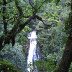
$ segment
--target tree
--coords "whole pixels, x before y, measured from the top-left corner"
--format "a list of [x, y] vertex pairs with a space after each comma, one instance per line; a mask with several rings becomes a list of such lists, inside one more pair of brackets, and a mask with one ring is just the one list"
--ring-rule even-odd
[[[5, 45], [11, 43], [12, 43], [12, 46], [14, 46], [15, 42], [15, 38], [18, 33], [29, 23], [32, 19], [37, 19], [41, 21], [42, 21], [42, 18], [37, 15], [36, 16], [37, 10], [38, 9], [33, 8], [33, 7], [30, 0], [29, 1], [30, 4], [33, 9], [33, 13], [32, 16], [27, 16], [27, 18], [28, 18], [26, 22], [22, 23], [21, 20], [22, 16], [23, 18], [24, 16], [21, 6], [19, 6], [19, 1], [18, 0], [14, 0], [15, 2], [16, 7], [18, 11], [18, 17], [16, 23], [11, 30], [7, 32], [7, 28], [6, 15], [5, 17], [6, 11], [6, 4], [7, 4], [6, 0], [3, 0], [3, 18], [4, 30], [5, 34], [0, 37], [0, 50], [2, 50]], [[38, 7], [39, 8], [42, 6]]]
[[54, 72], [68, 72], [69, 70], [70, 65], [72, 61], [72, 0], [71, 0], [71, 4], [70, 2], [71, 7], [71, 11], [69, 15], [68, 22], [67, 21], [68, 31], [69, 35], [68, 38], [64, 51], [61, 61], [58, 67]]
[[[3, 3], [2, 11], [3, 9], [2, 14], [2, 19], [3, 17], [2, 21], [4, 26], [4, 30], [3, 34], [0, 38], [0, 52], [6, 44], [8, 44], [12, 43], [12, 46], [14, 46], [15, 42], [15, 38], [17, 34], [21, 32], [24, 27], [28, 24], [30, 24], [28, 23], [35, 19], [37, 19], [44, 23], [41, 17], [37, 15], [38, 10], [39, 11], [43, 4], [49, 1], [51, 2], [52, 1], [48, 0], [39, 1], [39, 3], [42, 3], [39, 5], [34, 4], [37, 3], [38, 3], [37, 0], [35, 2], [35, 3], [32, 1], [34, 0], [29, 0], [29, 5], [32, 7], [30, 8], [32, 11], [32, 13], [26, 16], [24, 15], [22, 7], [19, 5], [20, 0], [14, 0], [15, 4], [16, 7], [14, 8], [16, 11], [18, 13], [11, 18], [9, 17], [7, 21], [7, 14], [6, 16], [7, 12], [7, 6], [8, 2], [11, 2], [11, 0], [7, 2], [7, 0], [3, 0], [2, 4]], [[69, 34], [69, 35], [66, 45], [63, 56], [62, 55], [62, 59], [59, 65], [59, 67], [54, 71], [57, 72], [68, 72], [68, 70], [70, 66], [72, 60], [71, 55], [72, 57], [72, 48], [71, 50], [72, 44], [72, 37], [71, 28], [72, 28], [71, 24], [72, 14], [70, 13], [68, 24], [69, 24], [69, 28], [67, 29], [70, 29]], [[13, 19], [15, 20], [13, 26], [11, 30], [8, 30], [7, 28], [9, 19], [10, 20]], [[56, 4], [59, 4], [57, 3], [61, 0], [56, 0]], [[71, 2], [71, 12], [72, 10], [72, 0]], [[25, 22], [22, 22], [22, 18], [24, 20], [25, 18]]]

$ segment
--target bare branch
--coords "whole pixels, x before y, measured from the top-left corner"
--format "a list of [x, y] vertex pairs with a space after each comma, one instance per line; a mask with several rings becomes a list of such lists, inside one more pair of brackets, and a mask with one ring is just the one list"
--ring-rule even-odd
[[40, 6], [39, 5], [38, 10], [42, 7], [45, 2], [45, 0], [44, 0]]
[[18, 9], [19, 15], [20, 17], [23, 16], [22, 8], [19, 6], [19, 1], [17, 0], [15, 0], [15, 4], [17, 9]]
[[[11, 43], [13, 41], [14, 42], [16, 40], [13, 40], [20, 31], [21, 33], [21, 31], [31, 20], [35, 18], [35, 16], [33, 16], [29, 17], [29, 18], [24, 24], [20, 24], [20, 22], [18, 22], [19, 24], [17, 27], [16, 23], [13, 28], [12, 27], [12, 31], [11, 29], [7, 34], [0, 37], [0, 50], [2, 50], [5, 45]], [[13, 46], [13, 43], [12, 44]]]
[[33, 9], [35, 9], [34, 6], [33, 0], [29, 0], [29, 3]]
[[37, 15], [36, 14], [36, 18], [41, 21], [42, 21], [44, 25], [45, 25], [45, 24], [41, 17]]
[[2, 50], [5, 45], [11, 43], [12, 43], [12, 47], [15, 43], [15, 38], [17, 34], [21, 32], [24, 27], [32, 20], [37, 18], [39, 20], [43, 22], [42, 18], [38, 16], [33, 14], [33, 15], [29, 17], [27, 21], [24, 23], [21, 22], [21, 18], [23, 17], [23, 13], [21, 8], [18, 4], [18, 0], [15, 0], [16, 8], [18, 9], [19, 15], [17, 19], [17, 21], [13, 28], [11, 29], [13, 30], [11, 30], [6, 34], [0, 37], [0, 50]]

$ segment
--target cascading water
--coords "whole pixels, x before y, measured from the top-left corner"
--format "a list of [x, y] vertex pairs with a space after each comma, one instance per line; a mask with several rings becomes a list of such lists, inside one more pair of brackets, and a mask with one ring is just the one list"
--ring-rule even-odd
[[31, 32], [30, 32], [28, 36], [28, 38], [30, 41], [30, 45], [28, 53], [27, 62], [27, 70], [28, 72], [32, 72], [33, 68], [33, 61], [37, 60], [36, 51], [36, 47], [37, 43], [36, 39], [37, 39], [36, 31], [35, 30]]

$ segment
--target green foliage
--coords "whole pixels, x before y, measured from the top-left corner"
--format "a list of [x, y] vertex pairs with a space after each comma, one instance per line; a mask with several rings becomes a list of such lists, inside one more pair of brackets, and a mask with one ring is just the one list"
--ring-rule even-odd
[[[28, 33], [32, 30], [32, 26], [34, 25], [38, 31], [38, 42], [40, 45], [40, 49], [41, 53], [43, 56], [45, 60], [41, 60], [36, 62], [36, 64], [38, 68], [39, 71], [43, 70], [47, 72], [47, 71], [49, 72], [53, 71], [56, 66], [55, 62], [56, 60], [58, 64], [58, 62], [62, 56], [63, 50], [65, 46], [68, 35], [66, 33], [67, 31], [68, 33], [71, 28], [69, 28], [68, 21], [67, 22], [70, 10], [69, 4], [70, 6], [70, 0], [65, 0], [67, 1], [61, 0], [33, 0], [34, 4], [34, 10], [31, 5], [30, 5], [28, 0], [7, 0], [6, 9], [7, 9], [5, 15], [6, 13], [8, 25], [7, 27], [8, 31], [10, 31], [16, 23], [19, 16], [19, 13], [17, 9], [14, 1], [17, 1], [18, 5], [19, 6], [21, 7], [23, 14], [21, 20], [20, 18], [21, 24], [24, 24], [25, 20], [26, 22], [27, 20], [31, 15], [32, 17], [32, 15], [35, 10], [36, 14], [37, 15], [38, 15], [43, 19], [44, 23], [36, 19], [35, 21], [29, 23], [29, 25], [25, 26], [25, 28], [17, 35], [16, 39], [16, 43], [17, 43], [19, 44], [15, 46], [15, 47], [19, 49], [17, 49], [13, 51], [17, 51], [20, 56], [19, 48], [22, 48], [18, 46], [20, 43], [20, 46], [22, 45], [23, 47], [23, 54], [27, 53], [27, 49], [26, 48], [28, 41], [27, 37]], [[6, 61], [0, 61], [0, 68], [1, 70], [5, 67], [7, 71], [8, 72], [17, 72], [12, 65], [13, 64], [10, 64]], [[3, 22], [2, 16], [3, 16], [2, 12], [1, 8], [2, 10], [2, 0], [0, 2], [0, 12], [1, 10], [0, 15], [0, 38], [3, 34], [3, 26], [2, 22]], [[6, 48], [7, 47], [7, 49], [9, 49], [11, 48], [7, 46], [6, 45], [5, 50]], [[70, 72], [72, 71], [70, 68]], [[63, 3], [64, 5], [64, 6], [62, 5]]]
[[[41, 47], [40, 47], [42, 51], [41, 51], [45, 58], [46, 57], [47, 57], [49, 53], [57, 52], [56, 53], [61, 49], [59, 48], [63, 48], [65, 45], [67, 38], [67, 34], [65, 32], [65, 28], [64, 30], [65, 25], [63, 24], [64, 20], [64, 15], [63, 17], [61, 16], [63, 13], [62, 6], [61, 5], [57, 5], [54, 3], [50, 3], [46, 5], [45, 4], [45, 9], [43, 15], [44, 19], [46, 19], [46, 22], [45, 20], [46, 23], [45, 22], [46, 25], [46, 28], [45, 26], [45, 25], [44, 25], [40, 22], [37, 26], [38, 30], [40, 29], [40, 32], [38, 34], [38, 40], [40, 44]], [[51, 27], [48, 27], [48, 25], [51, 25]]]
[[59, 0], [55, 0], [56, 5], [61, 1]]
[[5, 60], [0, 60], [0, 72], [21, 72], [19, 70], [15, 68], [16, 67], [12, 65], [9, 61]]
[[36, 64], [37, 67], [40, 72], [42, 71], [47, 72], [51, 72], [53, 69], [54, 71], [54, 69], [56, 66], [55, 62], [51, 59], [47, 59], [49, 60], [45, 60], [37, 61]]
[[71, 63], [69, 70], [69, 72], [72, 72], [72, 65]]

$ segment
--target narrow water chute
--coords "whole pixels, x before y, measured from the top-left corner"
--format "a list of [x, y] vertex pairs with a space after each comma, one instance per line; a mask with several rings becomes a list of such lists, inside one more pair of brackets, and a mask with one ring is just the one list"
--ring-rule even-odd
[[32, 67], [33, 69], [32, 65], [34, 60], [37, 60], [36, 51], [37, 41], [37, 37], [35, 29], [34, 31], [30, 32], [28, 36], [28, 38], [30, 41], [30, 47], [29, 48], [27, 60], [27, 64], [28, 68], [27, 67], [28, 72], [32, 71], [31, 70]]

